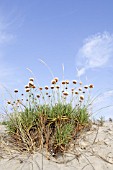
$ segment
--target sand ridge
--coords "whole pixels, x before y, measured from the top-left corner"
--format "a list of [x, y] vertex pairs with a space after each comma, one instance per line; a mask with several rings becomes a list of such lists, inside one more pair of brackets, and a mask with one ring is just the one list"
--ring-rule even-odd
[[98, 124], [94, 124], [90, 130], [81, 134], [76, 141], [75, 144], [72, 145], [67, 153], [65, 153], [63, 157], [60, 156], [56, 158], [50, 157], [50, 160], [47, 160], [46, 155], [43, 151], [43, 154], [38, 152], [34, 154], [30, 155], [29, 154], [21, 153], [21, 154], [13, 150], [8, 150], [8, 143], [3, 143], [2, 140], [5, 129], [5, 126], [0, 126], [0, 143], [0, 170], [39, 170], [90, 170], [113, 170], [113, 122], [105, 122], [103, 126], [99, 126]]

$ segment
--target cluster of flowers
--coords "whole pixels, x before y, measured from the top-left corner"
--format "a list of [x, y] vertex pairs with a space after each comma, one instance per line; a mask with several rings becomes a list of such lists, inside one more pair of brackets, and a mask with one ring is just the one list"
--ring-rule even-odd
[[[74, 98], [74, 94], [75, 95], [79, 97], [79, 102], [82, 102], [84, 99], [84, 93], [86, 93], [86, 90], [94, 88], [94, 85], [92, 84], [83, 86], [83, 83], [82, 82], [78, 82], [75, 80], [74, 79], [71, 83], [69, 80], [64, 80], [60, 82], [62, 83], [59, 83], [59, 80], [56, 76], [51, 82], [50, 88], [49, 86], [45, 86], [44, 88], [42, 87], [38, 87], [38, 89], [34, 83], [34, 78], [29, 78], [29, 82], [28, 83], [25, 87], [25, 92], [29, 94], [30, 97], [32, 93], [32, 96], [35, 96], [35, 100], [40, 99], [42, 97], [44, 100], [44, 94], [47, 96], [48, 96], [48, 98], [52, 97], [52, 95], [56, 95], [55, 93], [60, 94], [60, 97], [64, 99], [66, 99], [70, 94], [69, 90], [70, 91], [71, 89], [71, 94]], [[23, 98], [20, 101], [19, 99], [15, 102], [18, 103], [22, 104]], [[68, 85], [72, 83], [74, 86], [74, 88], [69, 88]], [[37, 92], [39, 93], [34, 95], [32, 90], [34, 90], [35, 88], [35, 92], [36, 94]], [[18, 89], [15, 89], [14, 92], [17, 93], [18, 93]], [[11, 101], [6, 102], [9, 104], [12, 104]], [[77, 83], [80, 87], [77, 88]], [[43, 90], [45, 90], [45, 93], [44, 92], [43, 94]], [[55, 92], [51, 94], [51, 91], [53, 92]], [[28, 101], [28, 99], [25, 100]], [[22, 96], [24, 95], [23, 93]]]

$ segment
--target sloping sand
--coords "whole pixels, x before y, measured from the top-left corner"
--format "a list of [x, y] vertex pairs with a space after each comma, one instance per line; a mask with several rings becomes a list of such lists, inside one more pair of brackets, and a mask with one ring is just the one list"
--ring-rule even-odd
[[[3, 142], [0, 143], [0, 170], [43, 170], [94, 170], [113, 170], [113, 123], [111, 122], [105, 122], [103, 126], [93, 125], [90, 131], [84, 132], [74, 145], [72, 145], [68, 153], [65, 153], [64, 157], [59, 156], [58, 158], [54, 158], [51, 156], [49, 161], [45, 156], [45, 154], [43, 155], [40, 153], [35, 153], [34, 155], [20, 154], [19, 153], [12, 150], [8, 150], [8, 143], [3, 144]], [[2, 138], [5, 128], [4, 126], [0, 126], [0, 133], [1, 137], [0, 139], [2, 142]]]

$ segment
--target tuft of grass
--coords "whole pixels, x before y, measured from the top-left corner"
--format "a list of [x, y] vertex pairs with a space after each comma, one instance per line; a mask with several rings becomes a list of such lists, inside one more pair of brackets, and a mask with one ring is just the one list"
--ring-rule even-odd
[[105, 118], [102, 116], [101, 116], [98, 121], [100, 126], [103, 126], [105, 121]]
[[109, 118], [109, 122], [112, 122], [113, 121], [112, 118]]
[[[56, 156], [58, 152], [62, 153], [69, 148], [70, 144], [74, 142], [76, 135], [90, 124], [90, 115], [88, 110], [89, 104], [88, 105], [89, 99], [89, 94], [91, 93], [91, 89], [94, 87], [92, 84], [83, 86], [82, 82], [78, 82], [74, 80], [70, 83], [67, 79], [60, 82], [56, 76], [51, 82], [50, 86], [41, 87], [37, 87], [33, 78], [30, 78], [28, 83], [25, 87], [25, 94], [21, 94], [21, 98], [18, 98], [19, 94], [18, 88], [14, 90], [15, 98], [11, 99], [7, 101], [7, 111], [9, 110], [10, 112], [7, 119], [6, 124], [8, 133], [10, 137], [12, 143], [16, 146], [19, 151], [26, 151], [31, 153], [40, 149], [45, 148], [47, 152], [53, 151]], [[72, 83], [73, 87], [71, 90], [69, 84]]]

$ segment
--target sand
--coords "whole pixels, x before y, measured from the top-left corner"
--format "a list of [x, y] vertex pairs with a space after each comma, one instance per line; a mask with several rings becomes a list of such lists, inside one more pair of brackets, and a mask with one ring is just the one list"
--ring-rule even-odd
[[[64, 156], [64, 157], [59, 156], [58, 158], [53, 158], [51, 155], [50, 160], [47, 160], [46, 156], [41, 153], [36, 153], [32, 155], [25, 154], [23, 153], [21, 154], [13, 150], [8, 150], [8, 143], [3, 144], [3, 142], [0, 143], [0, 170], [52, 170], [113, 170], [113, 122], [105, 122], [103, 126], [93, 125], [90, 131], [85, 132], [78, 138], [76, 143], [70, 147], [70, 149], [67, 154], [66, 152]], [[5, 129], [5, 126], [0, 126], [0, 136], [1, 134], [0, 140], [2, 141]]]

